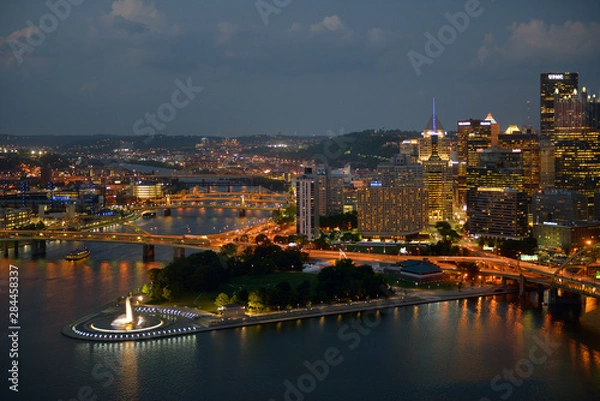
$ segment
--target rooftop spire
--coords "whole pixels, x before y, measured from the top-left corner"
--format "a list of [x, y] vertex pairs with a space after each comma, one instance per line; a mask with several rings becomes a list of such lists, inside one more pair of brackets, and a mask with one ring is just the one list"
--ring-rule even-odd
[[437, 119], [436, 112], [435, 98], [433, 98], [432, 105], [432, 114], [424, 130], [424, 134], [429, 135], [445, 135], [444, 128], [440, 121]]
[[433, 119], [433, 131], [435, 132], [437, 131], [436, 122], [436, 117], [435, 100], [435, 96], [433, 99], [433, 100], [432, 121]]

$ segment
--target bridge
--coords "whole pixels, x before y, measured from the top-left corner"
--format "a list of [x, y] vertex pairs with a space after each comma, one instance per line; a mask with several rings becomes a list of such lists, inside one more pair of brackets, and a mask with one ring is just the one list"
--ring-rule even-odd
[[[421, 260], [425, 258], [447, 270], [459, 271], [454, 263], [477, 263], [482, 276], [500, 276], [504, 280], [509, 279], [517, 281], [520, 286], [520, 292], [524, 293], [527, 283], [534, 284], [550, 288], [550, 297], [556, 297], [559, 289], [570, 293], [588, 296], [600, 299], [600, 244], [583, 249], [569, 258], [561, 267], [551, 267], [498, 256], [403, 256], [346, 252], [345, 254], [348, 258], [366, 263], [371, 262], [395, 263], [408, 260]], [[310, 256], [315, 258], [336, 259], [340, 254], [336, 251], [310, 251]]]
[[15, 256], [18, 256], [18, 243], [26, 241], [31, 242], [33, 257], [45, 256], [46, 241], [52, 240], [69, 241], [100, 242], [138, 244], [143, 246], [143, 262], [149, 262], [154, 260], [154, 249], [156, 245], [174, 247], [174, 258], [185, 256], [185, 249], [191, 249], [196, 251], [217, 250], [211, 245], [211, 241], [207, 236], [187, 235], [174, 235], [152, 234], [142, 230], [136, 233], [102, 232], [51, 230], [38, 231], [34, 230], [0, 230], [0, 242], [4, 243], [4, 257], [8, 258], [9, 243], [13, 243]]
[[166, 215], [170, 215], [170, 209], [187, 208], [212, 208], [235, 209], [240, 210], [240, 215], [244, 216], [246, 210], [278, 210], [290, 201], [290, 195], [286, 193], [278, 193], [259, 189], [259, 191], [221, 192], [198, 192], [168, 195], [158, 199], [154, 199], [151, 203], [143, 206], [135, 207], [136, 210], [149, 210], [164, 209]]

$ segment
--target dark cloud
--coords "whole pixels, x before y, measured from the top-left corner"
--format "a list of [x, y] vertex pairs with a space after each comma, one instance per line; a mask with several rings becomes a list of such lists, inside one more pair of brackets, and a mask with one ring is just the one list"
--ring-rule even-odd
[[438, 113], [448, 129], [460, 118], [481, 118], [491, 111], [502, 126], [527, 122], [526, 100], [531, 100], [532, 123], [536, 124], [540, 71], [579, 71], [581, 83], [594, 93], [600, 89], [597, 67], [600, 57], [600, 2], [589, 0], [566, 2], [555, 0], [523, 2], [480, 0], [481, 15], [470, 18], [468, 26], [445, 44], [442, 52], [423, 65], [419, 76], [407, 55], [411, 51], [426, 54], [427, 33], [437, 36], [449, 23], [448, 16], [463, 12], [469, 1], [389, 1], [329, 0], [311, 3], [293, 1], [270, 16], [266, 26], [252, 1], [221, 0], [217, 2], [126, 0], [82, 3], [30, 52], [23, 54], [23, 63], [17, 63], [10, 41], [26, 42], [29, 34], [28, 19], [36, 23], [49, 11], [43, 3], [17, 2], [0, 14], [0, 132], [23, 134], [95, 134], [100, 132], [129, 134], [133, 122], [169, 99], [175, 80], [191, 78], [206, 89], [168, 125], [168, 133], [237, 135], [280, 132], [318, 135], [342, 127], [349, 131], [373, 127], [421, 129], [428, 120], [431, 97], [438, 98]]

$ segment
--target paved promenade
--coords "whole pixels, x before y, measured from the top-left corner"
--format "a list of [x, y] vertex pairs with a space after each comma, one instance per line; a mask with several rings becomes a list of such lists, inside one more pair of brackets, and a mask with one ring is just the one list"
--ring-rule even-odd
[[237, 319], [223, 319], [215, 315], [192, 308], [151, 305], [138, 306], [134, 308], [134, 314], [144, 316], [151, 316], [159, 319], [163, 322], [159, 327], [150, 329], [128, 330], [98, 331], [94, 329], [96, 322], [103, 321], [112, 316], [116, 317], [120, 309], [112, 306], [84, 317], [77, 321], [64, 327], [62, 333], [69, 337], [81, 340], [110, 342], [146, 340], [181, 335], [187, 335], [209, 331], [288, 321], [357, 312], [415, 305], [461, 299], [473, 298], [515, 292], [515, 289], [500, 289], [494, 286], [464, 288], [460, 291], [454, 290], [407, 290], [405, 295], [404, 290], [400, 290], [398, 295], [382, 299], [330, 305], [315, 305], [311, 307], [294, 309], [287, 311], [253, 314]]

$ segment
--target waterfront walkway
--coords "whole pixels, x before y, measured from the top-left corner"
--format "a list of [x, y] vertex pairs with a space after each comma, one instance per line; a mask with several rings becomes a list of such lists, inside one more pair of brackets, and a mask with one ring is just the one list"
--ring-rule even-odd
[[287, 311], [253, 314], [240, 318], [223, 319], [210, 313], [187, 307], [147, 305], [134, 307], [134, 313], [143, 316], [152, 316], [160, 319], [164, 323], [158, 327], [150, 329], [99, 331], [94, 329], [94, 322], [104, 321], [111, 316], [117, 317], [119, 309], [113, 306], [96, 313], [87, 316], [63, 328], [62, 333], [69, 337], [82, 340], [107, 342], [144, 340], [181, 335], [186, 335], [210, 331], [312, 318], [326, 316], [415, 305], [461, 299], [475, 298], [483, 296], [499, 295], [516, 291], [510, 288], [504, 289], [495, 286], [465, 288], [461, 291], [445, 290], [408, 290], [405, 295], [401, 294], [382, 299], [330, 305], [317, 305], [310, 307], [294, 309]]

